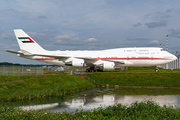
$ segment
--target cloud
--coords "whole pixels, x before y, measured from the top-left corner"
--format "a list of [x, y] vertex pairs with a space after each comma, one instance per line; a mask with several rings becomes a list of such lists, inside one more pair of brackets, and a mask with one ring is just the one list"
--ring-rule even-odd
[[55, 44], [58, 44], [62, 42], [62, 40], [57, 40], [56, 39]]
[[89, 42], [94, 42], [98, 40], [94, 38], [90, 38], [84, 41]]
[[147, 38], [127, 38], [127, 40], [133, 41], [131, 40], [136, 41], [144, 41], [149, 39]]
[[47, 35], [43, 33], [31, 32], [27, 32], [28, 35], [32, 37], [36, 37], [41, 38], [46, 36]]
[[172, 11], [172, 9], [168, 9], [167, 8], [166, 13], [171, 13]]
[[10, 45], [4, 44], [0, 44], [0, 51], [1, 49], [4, 53], [4, 50], [15, 50], [13, 49], [18, 47], [18, 45], [10, 44], [8, 44]]
[[11, 15], [15, 14], [16, 10], [14, 9], [0, 9], [0, 15], [11, 14]]
[[46, 19], [48, 17], [44, 16], [38, 16], [38, 18], [42, 19]]
[[171, 18], [173, 16], [169, 15], [165, 15], [161, 16], [161, 18]]
[[168, 18], [172, 18], [173, 16], [173, 12], [175, 12], [171, 9], [167, 9], [166, 11], [158, 14], [159, 17], [160, 15], [160, 18], [168, 20]]
[[161, 21], [159, 22], [155, 22], [145, 23], [145, 25], [149, 28], [163, 27], [167, 26], [167, 22], [165, 21]]
[[77, 46], [82, 46], [84, 43], [84, 41], [83, 41], [78, 38], [73, 38], [67, 35], [63, 35], [59, 36], [56, 36], [54, 40], [53, 41], [53, 45], [56, 45], [54, 46], [59, 45], [64, 45], [60, 48], [64, 49], [68, 50], [66, 49], [72, 47], [72, 49], [76, 49], [74, 48], [79, 49], [79, 47], [74, 47]]
[[70, 40], [72, 38], [67, 35], [63, 35], [61, 36], [56, 36], [55, 39], [60, 40], [68, 40], [69, 39]]
[[80, 40], [79, 38], [71, 38], [71, 37], [67, 35], [64, 35], [60, 36], [56, 36], [55, 39], [55, 43], [59, 43], [63, 44], [61, 43], [66, 44], [73, 44], [71, 43], [76, 42]]
[[14, 33], [3, 33], [5, 34], [1, 34], [2, 39], [8, 39], [13, 40], [15, 37]]
[[175, 38], [180, 38], [180, 29], [179, 29], [175, 27], [172, 28], [167, 31], [170, 31], [170, 36], [177, 37]]
[[157, 40], [153, 40], [150, 42], [148, 42], [148, 44], [152, 44], [155, 45], [161, 43]]
[[141, 26], [141, 23], [136, 23], [138, 24], [134, 24], [133, 27], [137, 27]]

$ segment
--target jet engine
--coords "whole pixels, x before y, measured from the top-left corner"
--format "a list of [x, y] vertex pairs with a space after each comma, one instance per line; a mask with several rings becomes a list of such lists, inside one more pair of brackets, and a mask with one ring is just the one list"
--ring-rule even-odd
[[85, 65], [85, 63], [83, 59], [74, 59], [72, 62], [72, 66], [77, 67], [84, 67]]
[[103, 69], [106, 70], [114, 70], [115, 68], [115, 63], [113, 62], [104, 62], [103, 65]]

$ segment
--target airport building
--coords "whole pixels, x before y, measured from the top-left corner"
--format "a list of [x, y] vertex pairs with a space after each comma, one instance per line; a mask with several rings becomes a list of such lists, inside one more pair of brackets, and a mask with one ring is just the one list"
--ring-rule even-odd
[[176, 60], [170, 63], [162, 65], [159, 67], [166, 69], [180, 69], [180, 57], [178, 56]]

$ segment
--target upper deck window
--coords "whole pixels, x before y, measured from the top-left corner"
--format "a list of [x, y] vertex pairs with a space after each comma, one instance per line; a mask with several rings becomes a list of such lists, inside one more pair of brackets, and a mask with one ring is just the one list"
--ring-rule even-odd
[[141, 51], [150, 51], [148, 50], [138, 50]]

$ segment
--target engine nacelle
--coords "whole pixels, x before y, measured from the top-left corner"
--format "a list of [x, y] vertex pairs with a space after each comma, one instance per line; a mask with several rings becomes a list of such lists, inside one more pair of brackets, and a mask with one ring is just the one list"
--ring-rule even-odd
[[106, 70], [114, 70], [115, 68], [115, 63], [113, 62], [104, 62], [103, 65], [103, 69]]
[[72, 62], [72, 66], [75, 67], [84, 67], [85, 64], [83, 59], [74, 59]]

